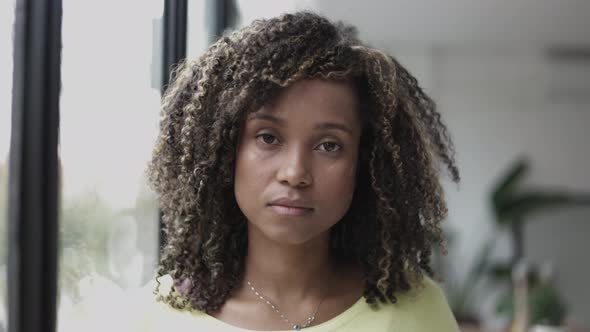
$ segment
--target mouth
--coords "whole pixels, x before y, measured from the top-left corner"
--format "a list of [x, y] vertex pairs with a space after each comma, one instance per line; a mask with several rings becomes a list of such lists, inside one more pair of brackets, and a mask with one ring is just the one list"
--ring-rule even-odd
[[274, 204], [269, 204], [268, 207], [276, 213], [280, 215], [289, 216], [304, 216], [308, 215], [312, 213], [314, 209], [313, 208], [299, 207], [290, 206]]
[[274, 212], [277, 214], [285, 216], [305, 216], [311, 214], [314, 210], [310, 201], [305, 200], [301, 198], [297, 198], [293, 197], [284, 196], [273, 200], [269, 202], [267, 206]]

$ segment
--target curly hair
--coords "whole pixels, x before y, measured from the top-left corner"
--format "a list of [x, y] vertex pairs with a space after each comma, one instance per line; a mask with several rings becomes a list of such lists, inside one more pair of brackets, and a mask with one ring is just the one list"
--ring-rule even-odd
[[448, 214], [439, 177], [440, 168], [445, 168], [453, 181], [459, 182], [460, 177], [454, 158], [455, 152], [450, 136], [433, 102], [418, 85], [417, 81], [397, 60], [381, 51], [363, 44], [358, 38], [356, 28], [339, 22], [334, 23], [316, 13], [302, 11], [266, 20], [256, 20], [252, 24], [219, 39], [196, 60], [183, 62], [171, 73], [171, 82], [162, 100], [160, 131], [146, 172], [152, 189], [159, 194], [162, 213], [164, 239], [157, 276], [170, 275], [174, 282], [173, 292], [159, 299], [176, 308], [190, 308], [209, 313], [217, 312], [242, 280], [247, 244], [247, 222], [236, 202], [233, 189], [236, 145], [245, 117], [270, 101], [278, 91], [297, 81], [307, 79], [352, 80], [360, 98], [363, 126], [359, 151], [359, 173], [352, 203], [346, 214], [330, 231], [332, 251], [358, 263], [364, 274], [364, 295], [369, 304], [396, 300], [396, 292], [412, 289], [412, 281], [434, 273], [429, 265], [433, 248], [445, 245], [440, 223]]

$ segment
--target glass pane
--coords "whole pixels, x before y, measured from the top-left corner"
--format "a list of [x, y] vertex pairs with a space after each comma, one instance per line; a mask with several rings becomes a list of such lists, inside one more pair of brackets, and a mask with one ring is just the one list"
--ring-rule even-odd
[[88, 1], [65, 0], [63, 7], [63, 42], [60, 141], [60, 156], [62, 180], [60, 218], [60, 251], [58, 331], [79, 331], [81, 327], [74, 324], [79, 302], [98, 304], [93, 310], [102, 311], [118, 301], [111, 296], [127, 290], [145, 285], [155, 272], [158, 252], [158, 213], [156, 196], [147, 189], [144, 173], [157, 132], [160, 95], [157, 71], [161, 70], [161, 43], [157, 24], [163, 12], [163, 1]]
[[15, 8], [15, 0], [10, 0], [0, 3], [0, 115], [0, 331], [5, 331], [7, 324], [7, 253], [8, 246], [7, 243], [8, 210], [8, 154], [9, 156], [11, 113], [12, 106], [13, 48], [13, 28]]
[[[187, 39], [186, 58], [190, 61], [199, 57], [205, 50], [207, 48], [212, 37], [212, 32], [210, 28], [212, 24], [213, 16], [213, 1], [198, 0], [198, 1], [188, 1], [187, 20]], [[207, 13], [211, 13], [211, 15], [207, 15]]]

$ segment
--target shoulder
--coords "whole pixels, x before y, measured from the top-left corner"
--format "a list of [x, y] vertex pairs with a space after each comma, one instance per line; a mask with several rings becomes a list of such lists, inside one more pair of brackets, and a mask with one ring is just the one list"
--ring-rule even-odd
[[362, 307], [350, 322], [346, 324], [347, 330], [396, 331], [431, 332], [431, 331], [444, 332], [455, 332], [459, 331], [456, 321], [452, 314], [443, 292], [437, 283], [425, 276], [420, 282], [416, 282], [410, 290], [406, 292], [396, 294], [397, 299], [397, 303], [380, 303], [374, 307], [364, 303]]
[[212, 321], [210, 316], [197, 310], [184, 309], [186, 310], [177, 309], [168, 304], [158, 300], [158, 297], [167, 295], [172, 290], [172, 278], [168, 275], [164, 275], [156, 280], [154, 279], [135, 293], [132, 297], [136, 303], [136, 307], [140, 309], [141, 315], [134, 326], [136, 329], [132, 332], [144, 332], [174, 330], [210, 330]]
[[405, 329], [413, 331], [428, 331], [451, 332], [459, 331], [457, 323], [451, 311], [444, 293], [439, 285], [435, 281], [425, 275], [420, 281], [415, 283], [410, 291], [397, 295], [397, 303], [393, 304], [390, 303], [384, 306], [384, 310], [389, 312], [392, 316], [397, 318], [398, 321]]

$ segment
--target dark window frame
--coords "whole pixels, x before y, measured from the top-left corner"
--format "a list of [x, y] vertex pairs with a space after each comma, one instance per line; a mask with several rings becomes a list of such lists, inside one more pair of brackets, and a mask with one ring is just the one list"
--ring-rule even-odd
[[60, 76], [62, 5], [62, 0], [18, 0], [16, 4], [14, 30], [14, 58], [9, 179], [8, 238], [8, 332], [21, 332], [54, 331], [56, 323], [58, 225], [58, 194], [59, 190], [58, 167], [59, 97], [61, 82]]

